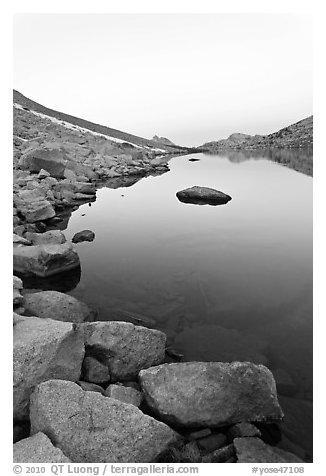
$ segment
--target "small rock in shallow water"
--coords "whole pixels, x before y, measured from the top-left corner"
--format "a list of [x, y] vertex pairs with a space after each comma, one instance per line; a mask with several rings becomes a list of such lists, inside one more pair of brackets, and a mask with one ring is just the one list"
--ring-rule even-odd
[[73, 243], [77, 243], [86, 241], [91, 242], [93, 241], [95, 237], [95, 233], [93, 231], [89, 230], [84, 230], [77, 233], [73, 236], [72, 241]]

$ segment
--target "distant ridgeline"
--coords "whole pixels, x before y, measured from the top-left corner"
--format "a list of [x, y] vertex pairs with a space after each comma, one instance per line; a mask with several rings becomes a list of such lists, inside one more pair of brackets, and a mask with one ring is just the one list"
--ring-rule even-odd
[[259, 149], [282, 148], [312, 148], [313, 142], [313, 115], [296, 123], [282, 129], [277, 132], [266, 135], [258, 135], [252, 136], [247, 134], [235, 133], [230, 135], [227, 139], [223, 139], [218, 141], [214, 141], [203, 144], [201, 148], [208, 152], [213, 152], [228, 149]]
[[14, 89], [13, 96], [14, 103], [18, 104], [27, 110], [29, 110], [49, 116], [61, 121], [65, 121], [70, 124], [87, 129], [95, 133], [104, 135], [121, 142], [125, 141], [136, 146], [151, 149], [160, 150], [164, 153], [169, 153], [173, 154], [194, 152], [198, 149], [185, 147], [176, 145], [167, 139], [156, 136], [151, 140], [108, 127], [101, 125], [67, 114], [48, 108], [26, 97]]

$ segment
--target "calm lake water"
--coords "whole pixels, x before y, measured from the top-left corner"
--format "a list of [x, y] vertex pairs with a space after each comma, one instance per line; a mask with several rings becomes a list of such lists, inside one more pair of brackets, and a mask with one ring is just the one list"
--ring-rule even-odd
[[[144, 178], [128, 188], [103, 188], [98, 191], [96, 202], [82, 206], [72, 214], [65, 234], [68, 239], [82, 229], [94, 230], [96, 237], [94, 242], [77, 244], [82, 268], [80, 281], [70, 293], [98, 309], [101, 321], [118, 317], [122, 310], [148, 317], [155, 327], [167, 332], [169, 345], [184, 355], [184, 360], [249, 360], [267, 365], [278, 376], [282, 407], [288, 416], [284, 429], [286, 437], [311, 455], [312, 347], [312, 180], [308, 167], [299, 168], [300, 172], [275, 162], [275, 157], [262, 158], [262, 153], [219, 155], [198, 154], [174, 158], [170, 162], [170, 172], [160, 176]], [[178, 201], [175, 192], [196, 185], [212, 187], [231, 195], [232, 199], [227, 205], [218, 206], [185, 204]], [[293, 151], [287, 164], [300, 162]], [[194, 162], [188, 160], [193, 157], [201, 160]]]

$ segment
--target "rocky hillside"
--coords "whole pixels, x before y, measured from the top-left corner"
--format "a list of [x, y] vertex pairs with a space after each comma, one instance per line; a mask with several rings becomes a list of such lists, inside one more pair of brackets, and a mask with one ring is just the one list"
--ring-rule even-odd
[[152, 139], [155, 143], [162, 144], [170, 146], [175, 146], [175, 144], [167, 138], [163, 137], [160, 137], [156, 135], [154, 135]]
[[298, 122], [271, 134], [265, 135], [257, 135], [253, 136], [239, 133], [232, 134], [226, 139], [205, 143], [201, 147], [211, 152], [218, 150], [229, 149], [255, 149], [278, 148], [299, 148], [312, 146], [313, 142], [313, 115]]
[[41, 105], [30, 99], [24, 96], [19, 91], [13, 90], [13, 98], [14, 104], [18, 105], [25, 110], [30, 112], [44, 115], [53, 121], [59, 123], [65, 123], [67, 127], [74, 129], [82, 129], [104, 136], [113, 141], [119, 143], [127, 143], [133, 146], [144, 148], [146, 150], [152, 150], [158, 153], [176, 153], [189, 150], [188, 148], [175, 145], [171, 142], [166, 140], [162, 141], [158, 140], [151, 140], [136, 136], [122, 131], [98, 124], [57, 111], [51, 109]]

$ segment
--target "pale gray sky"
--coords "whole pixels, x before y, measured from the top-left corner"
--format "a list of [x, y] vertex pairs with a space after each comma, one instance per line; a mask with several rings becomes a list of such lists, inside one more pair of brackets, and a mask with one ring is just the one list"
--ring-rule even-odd
[[220, 139], [234, 132], [265, 134], [272, 132], [312, 114], [312, 21], [310, 16], [277, 14], [134, 14], [39, 14], [15, 15], [14, 42], [14, 88], [43, 105], [105, 125], [149, 138], [156, 134], [165, 136], [182, 145], [199, 145], [207, 141]]

